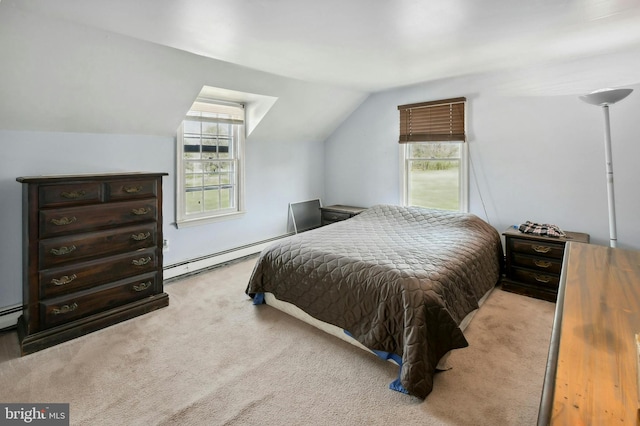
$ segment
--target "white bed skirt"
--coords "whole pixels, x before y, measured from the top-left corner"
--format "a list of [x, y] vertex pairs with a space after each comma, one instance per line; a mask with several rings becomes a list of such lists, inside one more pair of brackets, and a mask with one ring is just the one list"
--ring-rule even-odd
[[[264, 293], [264, 303], [305, 322], [319, 329], [344, 341], [352, 344], [368, 352], [373, 352], [355, 339], [347, 334], [344, 330], [336, 326], [319, 320], [311, 316], [296, 306], [288, 302], [279, 300], [271, 293]], [[469, 324], [477, 311], [477, 309], [468, 314], [463, 320], [459, 327], [463, 332]], [[447, 364], [447, 360], [451, 352], [450, 351], [442, 357], [436, 368], [439, 370], [446, 370], [450, 368]], [[495, 287], [493, 287], [479, 300], [479, 307], [483, 304]], [[392, 359], [388, 360], [395, 363]]]

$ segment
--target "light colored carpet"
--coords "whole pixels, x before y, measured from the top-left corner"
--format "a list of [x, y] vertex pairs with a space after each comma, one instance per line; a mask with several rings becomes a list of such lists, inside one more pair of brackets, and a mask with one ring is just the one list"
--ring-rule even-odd
[[453, 369], [436, 374], [434, 390], [425, 401], [389, 390], [388, 385], [397, 376], [397, 367], [351, 345], [317, 330], [268, 306], [254, 306], [243, 292], [256, 258], [251, 258], [165, 285], [171, 306], [24, 357], [20, 357], [16, 332], [0, 333], [0, 402], [70, 402], [71, 424], [94, 425], [371, 425], [535, 425], [542, 386], [555, 304], [496, 290], [492, 294], [465, 331], [470, 347], [454, 351], [448, 362]]

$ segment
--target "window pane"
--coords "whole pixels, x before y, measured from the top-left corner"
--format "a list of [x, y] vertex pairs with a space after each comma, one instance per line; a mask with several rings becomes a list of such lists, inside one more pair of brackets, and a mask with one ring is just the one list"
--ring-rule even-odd
[[184, 123], [183, 131], [185, 135], [187, 135], [192, 134], [199, 135], [201, 131], [201, 123], [196, 121], [185, 120]]
[[185, 209], [187, 214], [191, 214], [198, 213], [202, 212], [202, 203], [203, 191], [200, 189], [195, 190], [187, 189], [185, 196], [185, 200], [186, 204]]
[[203, 137], [202, 144], [202, 159], [217, 159], [217, 141], [215, 138], [207, 137]]
[[201, 164], [197, 162], [186, 162], [185, 165], [185, 187], [188, 188], [201, 187], [202, 183]]
[[217, 134], [221, 136], [226, 136], [228, 137], [231, 133], [231, 126], [233, 125], [226, 123], [221, 123], [218, 125], [218, 129]]
[[234, 207], [234, 201], [232, 196], [233, 192], [232, 188], [228, 187], [224, 187], [226, 188], [221, 189], [221, 208], [230, 208]]
[[411, 143], [409, 146], [409, 157], [412, 158], [460, 158], [460, 143]]
[[233, 180], [233, 174], [228, 173], [224, 173], [220, 175], [220, 184], [223, 185], [228, 185], [234, 183]]
[[206, 211], [216, 210], [220, 208], [220, 191], [218, 186], [214, 187], [209, 187], [205, 192], [205, 207], [204, 207]]
[[183, 146], [184, 159], [200, 159], [200, 139], [199, 135], [195, 137], [191, 136], [185, 134]]
[[218, 133], [218, 126], [220, 126], [216, 123], [212, 123], [204, 122], [202, 124], [202, 133], [203, 135], [212, 136], [216, 136]]
[[408, 192], [408, 201], [409, 205], [450, 210], [460, 210], [460, 205], [459, 195], [460, 193], [460, 180], [459, 176], [460, 170], [460, 165], [459, 161], [429, 160], [427, 161], [409, 161]]
[[231, 158], [232, 158], [232, 149], [230, 145], [229, 140], [225, 138], [222, 138], [218, 140], [218, 158], [226, 159]]

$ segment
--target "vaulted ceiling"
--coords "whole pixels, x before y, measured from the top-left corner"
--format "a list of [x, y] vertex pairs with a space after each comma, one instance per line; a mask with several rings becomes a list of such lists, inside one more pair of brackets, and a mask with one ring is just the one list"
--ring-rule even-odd
[[162, 0], [6, 0], [15, 3], [19, 8], [182, 50], [204, 56], [291, 78], [349, 87], [357, 90], [374, 91], [457, 75], [527, 66], [550, 61], [564, 61], [623, 50], [640, 45], [640, 0], [547, 0], [525, 1], [502, 0]]
[[605, 85], [640, 84], [640, 0], [183, 0], [0, 0], [0, 130], [17, 130], [172, 135], [203, 86], [240, 93], [270, 98], [270, 110], [251, 136], [256, 139], [302, 141], [322, 141], [373, 92], [464, 75], [483, 74], [497, 76], [501, 90], [522, 93], [576, 94]]

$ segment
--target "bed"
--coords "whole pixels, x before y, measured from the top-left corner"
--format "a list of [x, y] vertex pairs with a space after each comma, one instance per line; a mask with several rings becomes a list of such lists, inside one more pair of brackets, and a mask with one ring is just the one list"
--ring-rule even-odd
[[346, 336], [383, 358], [395, 361], [399, 366], [399, 376], [389, 387], [424, 399], [433, 389], [433, 377], [441, 359], [451, 350], [469, 346], [460, 327], [466, 318], [479, 307], [480, 300], [493, 289], [499, 280], [503, 255], [500, 237], [494, 228], [474, 215], [426, 208], [379, 205], [370, 208], [353, 218], [279, 240], [261, 251], [245, 291], [257, 304], [266, 303], [290, 307], [297, 312], [301, 312], [316, 325], [324, 325], [344, 332]]

